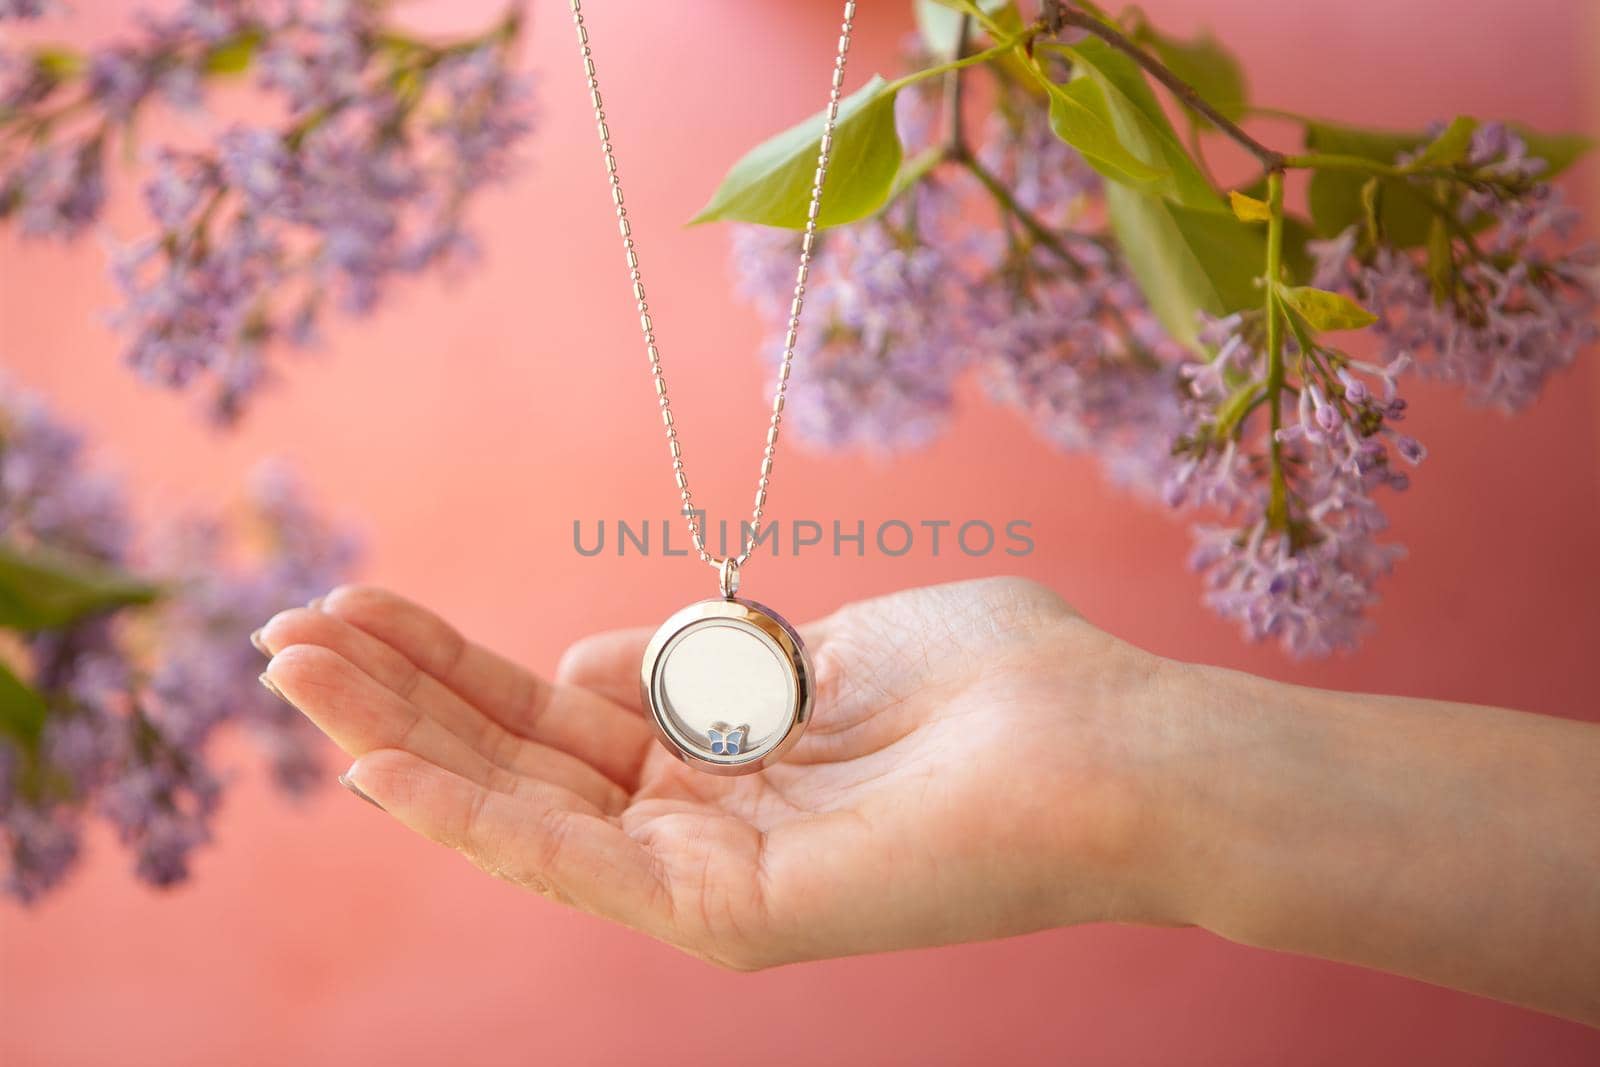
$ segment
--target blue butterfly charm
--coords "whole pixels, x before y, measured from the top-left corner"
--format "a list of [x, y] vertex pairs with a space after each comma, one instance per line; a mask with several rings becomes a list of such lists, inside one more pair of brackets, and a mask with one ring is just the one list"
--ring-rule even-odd
[[712, 753], [719, 755], [738, 755], [741, 751], [749, 730], [749, 725], [730, 726], [723, 722], [712, 723], [707, 732]]

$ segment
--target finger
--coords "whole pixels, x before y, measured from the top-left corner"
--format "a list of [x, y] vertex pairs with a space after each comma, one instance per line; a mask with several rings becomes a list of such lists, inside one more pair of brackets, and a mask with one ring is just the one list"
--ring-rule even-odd
[[575, 755], [627, 789], [632, 787], [651, 739], [647, 728], [638, 718], [600, 696], [577, 688], [553, 686], [503, 657], [469, 641], [435, 614], [390, 592], [369, 587], [345, 586], [334, 590], [323, 599], [322, 608], [389, 645], [422, 670], [516, 734]]
[[566, 787], [608, 813], [620, 811], [627, 803], [627, 792], [587, 763], [570, 754], [516, 735], [471, 705], [385, 643], [329, 613], [300, 607], [279, 614], [258, 631], [258, 640], [271, 654], [294, 645], [311, 645], [331, 650], [403, 700], [409, 702], [493, 763], [511, 771]]
[[359, 790], [409, 828], [461, 852], [485, 870], [575, 906], [651, 933], [661, 932], [667, 919], [666, 896], [645, 849], [609, 820], [544, 803], [537, 798], [520, 798], [498, 793], [406, 751], [382, 749], [359, 758], [345, 775]]
[[274, 655], [263, 676], [279, 694], [302, 711], [341, 748], [355, 758], [377, 749], [402, 749], [490, 789], [514, 794], [520, 789], [546, 790], [565, 807], [599, 813], [596, 805], [561, 786], [517, 775], [495, 764], [405, 700], [384, 687], [334, 651], [315, 645], [293, 645]]
[[636, 712], [642, 711], [640, 673], [645, 650], [655, 628], [633, 628], [599, 633], [581, 638], [568, 647], [558, 663], [554, 676], [556, 683], [594, 690], [623, 707]]

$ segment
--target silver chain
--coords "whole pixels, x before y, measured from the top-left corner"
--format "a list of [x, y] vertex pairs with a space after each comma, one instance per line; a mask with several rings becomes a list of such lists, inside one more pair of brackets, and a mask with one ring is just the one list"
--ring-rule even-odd
[[701, 560], [718, 568], [726, 596], [730, 571], [737, 589], [737, 568], [747, 561], [758, 540], [780, 429], [821, 204], [821, 198], [832, 147], [856, 5], [854, 0], [845, 3], [827, 108], [801, 246], [793, 299], [790, 309], [749, 532], [742, 536], [740, 554], [723, 560], [708, 553], [699, 517], [695, 511], [682, 457], [682, 449], [669, 400], [660, 355], [642, 281], [638, 257], [618, 174], [618, 170], [580, 0], [569, 0], [574, 21], [637, 310], [671, 455], [673, 470], [693, 544]]

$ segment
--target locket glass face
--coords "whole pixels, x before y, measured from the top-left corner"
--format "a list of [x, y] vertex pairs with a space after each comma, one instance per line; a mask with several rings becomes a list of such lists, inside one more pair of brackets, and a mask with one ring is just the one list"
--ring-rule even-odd
[[725, 775], [752, 773], [778, 760], [798, 740], [810, 716], [812, 673], [807, 653], [797, 634], [782, 618], [760, 604], [733, 598], [696, 602], [673, 615], [658, 630], [647, 647], [641, 671], [641, 689], [659, 739], [674, 755], [700, 770]]

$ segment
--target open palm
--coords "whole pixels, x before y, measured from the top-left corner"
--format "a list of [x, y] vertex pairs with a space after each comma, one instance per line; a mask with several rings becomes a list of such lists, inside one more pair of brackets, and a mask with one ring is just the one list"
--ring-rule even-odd
[[637, 672], [649, 629], [600, 635], [578, 642], [549, 682], [466, 640], [432, 613], [383, 590], [349, 586], [271, 620], [257, 639], [273, 657], [265, 678], [355, 758], [347, 779], [395, 818], [501, 877], [635, 928], [726, 966], [748, 968], [810, 958], [1004, 935], [1071, 921], [1129, 916], [1141, 906], [1118, 878], [1117, 856], [1126, 825], [1116, 775], [1116, 723], [1151, 659], [1087, 625], [1050, 592], [1028, 581], [997, 579], [917, 590], [853, 605], [802, 631], [817, 667], [817, 701], [811, 729], [783, 763], [760, 774], [726, 779], [689, 770], [655, 742], [640, 706]]

